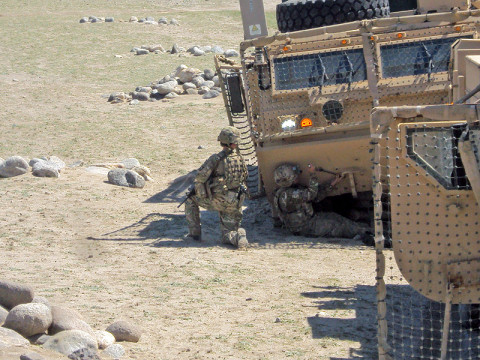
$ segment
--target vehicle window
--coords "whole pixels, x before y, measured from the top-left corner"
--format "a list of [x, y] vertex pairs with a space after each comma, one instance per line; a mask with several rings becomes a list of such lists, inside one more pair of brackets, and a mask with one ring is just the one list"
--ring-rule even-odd
[[447, 71], [450, 59], [451, 45], [457, 40], [461, 38], [472, 38], [470, 37], [453, 37], [430, 40], [425, 40], [413, 42], [405, 42], [381, 46], [382, 72], [384, 78], [390, 78], [413, 75], [428, 74]]
[[367, 79], [366, 72], [366, 66], [362, 49], [349, 50], [324, 53], [311, 54], [278, 58], [273, 60], [275, 77], [275, 86], [276, 90], [288, 90], [342, 84], [351, 84], [355, 82], [364, 81]]
[[463, 125], [458, 127], [454, 127], [431, 129], [409, 129], [407, 132], [407, 154], [411, 158], [431, 175], [443, 186], [447, 189], [468, 189], [470, 188], [458, 150], [458, 140], [464, 129]]

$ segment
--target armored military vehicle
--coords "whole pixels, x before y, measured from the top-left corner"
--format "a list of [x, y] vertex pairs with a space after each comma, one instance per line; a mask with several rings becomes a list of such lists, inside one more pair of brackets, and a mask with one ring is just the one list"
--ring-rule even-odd
[[[216, 58], [217, 70], [222, 73], [223, 95], [231, 124], [243, 130], [244, 140], [241, 149], [253, 165], [249, 186], [253, 195], [265, 192], [271, 202], [275, 188], [272, 171], [281, 163], [294, 163], [305, 169], [310, 163], [325, 171], [319, 173], [320, 180], [328, 180], [332, 173], [344, 173], [344, 180], [329, 193], [331, 197], [347, 194], [353, 198], [361, 198], [372, 191], [372, 157], [370, 113], [374, 107], [387, 106], [447, 104], [452, 101], [452, 91], [460, 91], [465, 79], [450, 72], [452, 47], [463, 39], [472, 40], [478, 38], [479, 2], [466, 0], [403, 0], [301, 0], [284, 0], [277, 5], [277, 20], [279, 31], [272, 35], [267, 34], [262, 1], [240, 0], [244, 23], [245, 39], [240, 45], [240, 64], [221, 57]], [[305, 183], [307, 178], [304, 171], [299, 180]]]

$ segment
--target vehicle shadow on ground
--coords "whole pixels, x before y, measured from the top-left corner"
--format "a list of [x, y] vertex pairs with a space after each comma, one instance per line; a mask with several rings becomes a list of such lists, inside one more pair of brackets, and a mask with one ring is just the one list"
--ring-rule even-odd
[[326, 341], [334, 341], [334, 339], [359, 343], [359, 347], [349, 348], [349, 358], [337, 357], [331, 357], [330, 360], [363, 359], [378, 359], [377, 343], [376, 304], [376, 291], [374, 286], [358, 285], [353, 288], [345, 288], [333, 286], [318, 287], [318, 291], [302, 293], [304, 297], [314, 299], [312, 306], [316, 307], [320, 311], [313, 316], [307, 319], [312, 331], [312, 337], [316, 339], [323, 339]]

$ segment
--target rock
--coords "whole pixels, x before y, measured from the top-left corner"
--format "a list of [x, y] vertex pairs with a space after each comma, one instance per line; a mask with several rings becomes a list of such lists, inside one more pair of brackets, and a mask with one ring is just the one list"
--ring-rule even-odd
[[171, 76], [175, 78], [175, 77], [179, 77], [179, 74], [183, 71], [188, 68], [186, 65], [182, 64], [178, 66]]
[[144, 178], [135, 172], [131, 170], [125, 169], [113, 169], [108, 172], [108, 181], [114, 185], [130, 187], [138, 188], [142, 188], [145, 186], [145, 182]]
[[107, 356], [115, 359], [119, 359], [125, 355], [125, 351], [124, 347], [120, 344], [112, 344], [102, 352], [102, 356], [103, 354]]
[[158, 21], [158, 24], [168, 24], [168, 21], [166, 17], [160, 17]]
[[33, 289], [29, 286], [15, 283], [7, 281], [0, 280], [0, 305], [4, 306], [7, 310], [12, 308], [20, 304], [30, 303], [34, 297], [34, 293]]
[[158, 44], [156, 45], [150, 45], [147, 49], [151, 52], [155, 52], [159, 51], [161, 52], [165, 52], [165, 50], [162, 45]]
[[222, 91], [223, 90], [219, 87], [214, 86], [214, 87], [211, 88], [211, 90], [214, 90], [219, 92], [220, 94]]
[[74, 310], [58, 306], [51, 306], [52, 318], [52, 323], [48, 331], [48, 335], [54, 335], [63, 331], [70, 330], [80, 330], [94, 336], [94, 332], [92, 328], [85, 322], [80, 314]]
[[178, 85], [178, 86], [175, 87], [173, 91], [175, 93], [178, 95], [180, 95], [184, 93], [184, 91], [183, 87]]
[[5, 160], [4, 159], [0, 157], [0, 164], [2, 164]]
[[79, 22], [82, 23], [87, 23], [89, 21], [88, 18], [89, 17], [82, 17]]
[[132, 99], [134, 100], [130, 101], [129, 105], [137, 105], [139, 104], [139, 100], [137, 99]]
[[188, 68], [181, 70], [178, 74], [178, 76], [179, 80], [183, 83], [190, 82], [201, 72], [199, 69], [193, 68]]
[[129, 22], [138, 22], [138, 18], [134, 16], [131, 16], [129, 20]]
[[23, 353], [20, 357], [20, 360], [46, 360], [43, 356], [35, 352], [29, 352], [24, 354]]
[[147, 20], [145, 18], [141, 18], [139, 19], [138, 20], [139, 23], [143, 23]]
[[96, 22], [100, 20], [95, 16], [89, 16], [89, 21], [92, 22]]
[[74, 360], [86, 360], [84, 359], [93, 360], [101, 360], [101, 359], [98, 355], [97, 351], [93, 349], [89, 348], [83, 348], [78, 350], [77, 350], [72, 353], [68, 356], [69, 359]]
[[149, 25], [157, 25], [157, 22], [155, 21], [150, 20], [146, 20], [142, 23]]
[[205, 55], [205, 52], [199, 48], [198, 47], [194, 47], [192, 51], [192, 55], [197, 56], [201, 56]]
[[173, 91], [178, 84], [176, 80], [172, 80], [162, 84], [157, 85], [156, 90], [157, 90], [159, 94], [165, 95]]
[[216, 54], [224, 54], [224, 51], [222, 47], [216, 45], [212, 47], [211, 51]]
[[110, 332], [104, 331], [95, 331], [95, 337], [97, 341], [99, 350], [100, 349], [105, 349], [111, 345], [115, 343], [115, 338]]
[[131, 170], [132, 169], [136, 167], [141, 166], [139, 161], [135, 158], [128, 158], [123, 160], [119, 163], [123, 164], [124, 168]]
[[210, 46], [204, 46], [200, 48], [202, 50], [206, 53], [208, 53], [212, 52], [212, 47]]
[[26, 337], [46, 332], [52, 322], [52, 315], [50, 310], [46, 305], [37, 303], [29, 303], [27, 304], [21, 304], [11, 309], [7, 316], [3, 325], [4, 327], [9, 328], [17, 332]]
[[198, 95], [198, 90], [196, 89], [190, 88], [186, 90], [186, 93], [190, 95]]
[[133, 92], [132, 95], [132, 99], [136, 99], [140, 101], [148, 101], [150, 96], [149, 95], [148, 93], [142, 92]]
[[28, 341], [29, 340], [31, 344], [36, 345], [42, 345], [52, 336], [45, 334], [38, 334], [28, 337]]
[[202, 95], [210, 91], [210, 89], [209, 88], [205, 86], [202, 86], [197, 89], [198, 90], [198, 94]]
[[106, 17], [105, 20], [105, 22], [110, 22], [108, 23], [113, 22], [114, 22], [114, 18], [112, 17]]
[[5, 321], [6, 318], [8, 314], [8, 311], [1, 306], [0, 307], [0, 326], [2, 326]]
[[134, 52], [134, 53], [139, 49], [141, 48], [137, 47], [133, 47], [130, 51], [130, 52]]
[[0, 327], [0, 350], [13, 346], [26, 346], [30, 345], [30, 344], [27, 339], [26, 339], [22, 336], [13, 330], [4, 327]]
[[170, 25], [179, 26], [179, 24], [178, 20], [177, 20], [173, 18], [172, 18], [170, 22]]
[[175, 92], [171, 92], [167, 94], [166, 94], [164, 98], [168, 99], [172, 99], [178, 97], [179, 95]]
[[40, 303], [46, 305], [50, 310], [51, 306], [49, 302], [45, 297], [39, 296], [34, 296], [32, 303]]
[[214, 71], [210, 69], [204, 69], [204, 76], [205, 80], [212, 80], [215, 75], [215, 71]]
[[184, 83], [183, 86], [182, 86], [185, 91], [188, 89], [196, 89], [197, 87], [196, 85], [190, 82], [186, 82], [188, 83]]
[[146, 17], [145, 21], [155, 22], [155, 19], [154, 18], [149, 16], [150, 17]]
[[203, 86], [205, 86], [211, 89], [213, 86], [214, 88], [215, 83], [213, 81], [209, 80], [205, 81], [202, 85]]
[[218, 87], [220, 86], [220, 81], [218, 75], [216, 75], [212, 78], [212, 82], [213, 81], [215, 85], [213, 86]]
[[151, 177], [151, 172], [149, 168], [145, 166], [141, 165], [139, 165], [134, 167], [131, 169], [140, 175], [147, 181], [153, 181], [153, 179]]
[[105, 331], [112, 333], [116, 340], [117, 341], [139, 342], [141, 335], [141, 330], [135, 325], [126, 321], [121, 320], [115, 322], [108, 327]]
[[136, 92], [151, 93], [152, 89], [151, 87], [142, 87], [140, 86], [135, 89]]
[[150, 95], [150, 98], [155, 100], [159, 100], [163, 98], [164, 96], [164, 94], [160, 94], [157, 89], [154, 89]]
[[170, 52], [171, 54], [175, 54], [180, 53], [180, 50], [177, 44], [175, 42], [175, 45], [174, 43]]
[[33, 167], [32, 168], [32, 173], [34, 176], [41, 177], [50, 177], [57, 178], [59, 177], [59, 173], [57, 169], [53, 166], [44, 161], [40, 161], [40, 162], [35, 163]]
[[144, 55], [149, 54], [149, 51], [147, 49], [143, 49], [139, 48], [140, 49], [136, 49], [135, 55]]
[[209, 99], [217, 97], [221, 94], [220, 93], [214, 90], [211, 90], [207, 92], [201, 97], [204, 99]]
[[202, 86], [205, 81], [203, 77], [199, 76], [195, 76], [197, 77], [193, 78], [191, 82], [198, 88]]
[[232, 49], [229, 49], [225, 51], [224, 54], [225, 57], [238, 57], [239, 55], [240, 54], [236, 51]]
[[63, 354], [69, 356], [77, 351], [87, 348], [95, 351], [96, 353], [97, 347], [97, 343], [94, 337], [88, 333], [80, 330], [65, 330], [53, 336], [44, 343], [43, 347]]
[[157, 82], [157, 86], [158, 84], [162, 84], [170, 81], [175, 81], [176, 83], [176, 79], [173, 76], [167, 75], [162, 78], [162, 79]]
[[116, 93], [112, 93], [109, 95], [108, 102], [118, 101], [122, 101], [122, 102], [126, 100], [127, 96], [124, 92], [114, 92]]
[[0, 177], [8, 178], [25, 174], [29, 170], [29, 166], [26, 160], [19, 156], [13, 156], [8, 158], [0, 164]]

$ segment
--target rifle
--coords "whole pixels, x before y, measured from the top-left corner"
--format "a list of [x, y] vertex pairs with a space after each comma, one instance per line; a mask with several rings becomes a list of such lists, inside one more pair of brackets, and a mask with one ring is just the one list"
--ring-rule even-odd
[[195, 187], [194, 185], [191, 185], [188, 190], [187, 190], [185, 199], [176, 207], [178, 208], [185, 203], [188, 199], [196, 194]]

